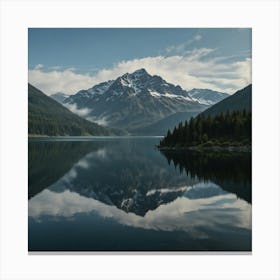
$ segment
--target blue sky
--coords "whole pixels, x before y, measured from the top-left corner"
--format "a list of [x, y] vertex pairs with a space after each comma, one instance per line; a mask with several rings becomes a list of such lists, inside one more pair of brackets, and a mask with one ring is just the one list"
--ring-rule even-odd
[[143, 67], [152, 74], [162, 75], [167, 81], [178, 84], [187, 89], [195, 87], [206, 87], [231, 93], [250, 82], [251, 70], [251, 29], [229, 28], [212, 29], [208, 28], [162, 28], [158, 29], [152, 28], [129, 28], [101, 29], [95, 28], [30, 28], [28, 34], [29, 81], [37, 86], [48, 94], [61, 91], [71, 95], [80, 89], [90, 87], [99, 82], [115, 78], [120, 75]]

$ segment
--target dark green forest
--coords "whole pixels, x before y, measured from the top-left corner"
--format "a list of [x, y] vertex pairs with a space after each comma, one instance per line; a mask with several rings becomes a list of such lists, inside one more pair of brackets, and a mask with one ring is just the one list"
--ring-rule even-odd
[[108, 135], [112, 134], [110, 130], [81, 118], [70, 111], [57, 102], [55, 101], [33, 86], [28, 83], [28, 135], [40, 135], [57, 136], [68, 135], [72, 136], [91, 135]]
[[202, 112], [202, 114], [206, 115], [210, 115], [214, 116], [219, 114], [223, 112], [226, 113], [227, 111], [231, 112], [236, 111], [241, 111], [245, 109], [248, 111], [252, 111], [252, 83], [244, 88], [240, 90], [239, 90], [232, 95], [215, 104], [209, 108]]
[[213, 146], [232, 146], [251, 145], [251, 126], [252, 116], [251, 112], [245, 109], [241, 111], [228, 111], [214, 116], [210, 115], [200, 114], [196, 118], [192, 118], [184, 123], [180, 122], [178, 126], [172, 131], [168, 131], [166, 137], [160, 141], [160, 147], [183, 147], [198, 146], [202, 147]]

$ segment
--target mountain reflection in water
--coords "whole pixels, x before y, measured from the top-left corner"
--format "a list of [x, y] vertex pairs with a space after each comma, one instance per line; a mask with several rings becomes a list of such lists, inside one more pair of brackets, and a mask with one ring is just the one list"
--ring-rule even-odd
[[[96, 139], [87, 142], [81, 141], [39, 141], [29, 142], [29, 250], [251, 250], [251, 171], [250, 156], [238, 155], [201, 155], [174, 153], [161, 153], [154, 147], [160, 139], [154, 138], [114, 138], [110, 139]], [[115, 243], [105, 237], [109, 227], [115, 237]], [[143, 240], [139, 242], [140, 230]], [[59, 243], [55, 237], [61, 235]]]

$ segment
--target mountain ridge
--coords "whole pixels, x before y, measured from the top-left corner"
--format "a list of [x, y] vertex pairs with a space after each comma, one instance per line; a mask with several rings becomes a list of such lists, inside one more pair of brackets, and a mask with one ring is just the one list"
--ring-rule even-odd
[[63, 103], [64, 100], [70, 96], [62, 92], [57, 92], [49, 96], [51, 97], [51, 98], [60, 103]]
[[250, 84], [245, 87], [237, 91], [233, 94], [219, 102], [202, 112], [200, 113], [206, 115], [211, 115], [213, 116], [223, 112], [223, 113], [235, 111], [241, 111], [245, 109], [245, 110], [250, 111], [252, 110], [252, 84]]
[[180, 85], [174, 85], [166, 81], [158, 75], [150, 75], [143, 67], [132, 73], [126, 73], [113, 80], [98, 84], [87, 90], [82, 90], [64, 100], [63, 105], [70, 109], [74, 106], [77, 110], [83, 110], [89, 112], [84, 117], [88, 120], [112, 127], [124, 129], [130, 132], [152, 125], [163, 119], [176, 113], [185, 112], [201, 112], [209, 106], [209, 105], [200, 102], [196, 99], [191, 97], [187, 90], [182, 89]]

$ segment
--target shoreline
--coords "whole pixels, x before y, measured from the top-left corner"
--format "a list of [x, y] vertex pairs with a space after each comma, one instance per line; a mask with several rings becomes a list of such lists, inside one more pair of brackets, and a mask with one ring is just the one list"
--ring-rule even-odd
[[198, 146], [180, 147], [161, 147], [157, 146], [158, 149], [162, 151], [215, 151], [219, 152], [220, 151], [239, 152], [252, 152], [252, 147], [250, 146], [220, 146], [204, 147]]
[[59, 138], [57, 137], [64, 138], [62, 137], [67, 138], [82, 138], [86, 137], [90, 138], [99, 137], [116, 138], [114, 137], [131, 138], [162, 138], [165, 136], [159, 135], [76, 135], [55, 135], [28, 135], [28, 138], [44, 137], [49, 138]]

